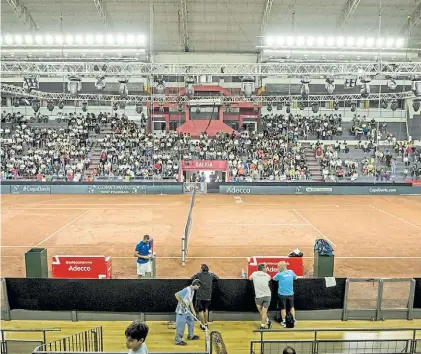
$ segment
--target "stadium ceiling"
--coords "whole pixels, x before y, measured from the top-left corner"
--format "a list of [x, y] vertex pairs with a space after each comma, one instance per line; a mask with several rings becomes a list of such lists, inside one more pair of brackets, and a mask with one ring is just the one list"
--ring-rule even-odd
[[[97, 101], [126, 102], [131, 102], [137, 104], [149, 102], [152, 100], [157, 103], [161, 102], [174, 103], [185, 103], [190, 100], [186, 95], [159, 95], [149, 96], [129, 95], [123, 98], [119, 95], [95, 94], [79, 94], [76, 96], [69, 93], [54, 93], [38, 91], [34, 90], [29, 93], [21, 87], [5, 84], [1, 84], [1, 89], [2, 93], [7, 95], [21, 98], [26, 97], [42, 100]], [[212, 96], [213, 101], [217, 99], [223, 104], [231, 104], [243, 102], [260, 103], [271, 104], [293, 102], [293, 101], [318, 102], [335, 101], [384, 100], [405, 99], [415, 97], [412, 91], [407, 92], [385, 93], [380, 93], [370, 94], [367, 98], [357, 94], [314, 95], [310, 95], [308, 98], [304, 98], [300, 95], [266, 96], [254, 96], [249, 98], [242, 96]], [[209, 96], [195, 96], [193, 101], [210, 100]]]
[[320, 1], [296, 0], [122, 0], [1, 0], [1, 33], [26, 33], [30, 31], [37, 31], [41, 33], [74, 33], [81, 30], [90, 33], [98, 33], [111, 28], [115, 32], [142, 33], [148, 38], [153, 38], [153, 52], [171, 52], [256, 53], [262, 36], [276, 36], [288, 33], [296, 35], [323, 35], [340, 34], [346, 36], [403, 36], [410, 39], [410, 47], [418, 47], [421, 40], [421, 6], [418, 0], [326, 0]]
[[89, 76], [101, 75], [106, 76], [127, 76], [134, 77], [160, 75], [173, 76], [196, 75], [233, 76], [251, 75], [257, 77], [270, 76], [295, 77], [299, 78], [304, 75], [315, 76], [331, 75], [336, 77], [357, 76], [373, 76], [377, 75], [388, 76], [411, 77], [421, 75], [421, 62], [348, 62], [326, 63], [291, 62], [281, 63], [233, 64], [175, 64], [157, 63], [125, 62], [41, 62], [1, 61], [1, 76], [39, 75], [49, 77], [61, 77], [70, 75]]

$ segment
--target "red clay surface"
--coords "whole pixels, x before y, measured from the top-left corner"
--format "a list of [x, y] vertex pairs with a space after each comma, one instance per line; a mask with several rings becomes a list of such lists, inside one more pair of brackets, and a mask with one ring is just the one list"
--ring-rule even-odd
[[161, 278], [186, 278], [199, 270], [202, 263], [207, 263], [213, 272], [224, 278], [239, 278], [247, 263], [246, 258], [254, 255], [283, 256], [298, 247], [304, 252], [306, 273], [311, 275], [314, 239], [325, 237], [335, 244], [335, 277], [421, 277], [421, 197], [407, 196], [245, 196], [197, 195], [194, 210], [186, 267], [181, 267], [181, 239], [190, 203], [190, 195], [166, 196], [31, 195], [3, 195], [1, 207], [1, 267], [1, 277], [25, 277], [24, 253], [32, 247], [47, 247], [50, 260], [55, 255], [98, 255], [113, 256], [113, 278], [135, 278], [136, 267], [133, 252], [136, 244], [146, 232], [153, 237], [157, 254], [157, 275]]

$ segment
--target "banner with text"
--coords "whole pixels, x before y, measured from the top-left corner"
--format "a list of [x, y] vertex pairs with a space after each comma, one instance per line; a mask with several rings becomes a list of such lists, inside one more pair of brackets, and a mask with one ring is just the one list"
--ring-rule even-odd
[[201, 170], [222, 171], [226, 171], [227, 169], [227, 161], [223, 160], [204, 160], [188, 161], [184, 161], [183, 159], [182, 164], [182, 170]]
[[1, 192], [3, 194], [111, 194], [116, 195], [151, 194], [183, 194], [183, 186], [181, 183], [168, 185], [162, 184], [122, 184], [97, 184], [87, 185], [67, 184], [69, 185], [61, 184], [56, 185], [52, 184], [2, 185]]
[[219, 185], [219, 194], [250, 195], [307, 195], [305, 194], [314, 195], [385, 195], [421, 195], [421, 189], [408, 186], [398, 186], [394, 187], [382, 186], [377, 187], [375, 186], [329, 186], [324, 187], [321, 185], [320, 187], [296, 185], [286, 186], [256, 186], [243, 184], [239, 185], [231, 184], [233, 185]]

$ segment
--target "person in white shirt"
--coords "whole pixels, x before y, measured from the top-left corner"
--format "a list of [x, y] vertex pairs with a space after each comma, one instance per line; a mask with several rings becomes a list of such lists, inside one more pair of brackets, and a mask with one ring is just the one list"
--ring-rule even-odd
[[183, 339], [185, 328], [186, 323], [188, 327], [188, 340], [198, 340], [200, 336], [194, 335], [194, 320], [193, 316], [197, 316], [194, 308], [193, 303], [194, 292], [200, 288], [201, 284], [200, 279], [194, 279], [191, 285], [176, 293], [175, 296], [178, 302], [176, 310], [176, 331], [175, 344], [183, 346], [188, 345]]
[[144, 323], [139, 321], [135, 321], [130, 325], [129, 325], [125, 331], [126, 341], [126, 346], [129, 350], [128, 354], [148, 354], [148, 349], [145, 342], [146, 338], [148, 334], [149, 330], [148, 326]]
[[261, 323], [260, 327], [265, 329], [266, 325], [270, 330], [272, 324], [267, 315], [271, 300], [271, 290], [269, 286], [269, 282], [271, 279], [270, 275], [265, 272], [266, 267], [265, 264], [258, 264], [258, 271], [253, 272], [249, 278], [253, 283], [255, 291], [255, 300], [256, 306], [261, 316]]

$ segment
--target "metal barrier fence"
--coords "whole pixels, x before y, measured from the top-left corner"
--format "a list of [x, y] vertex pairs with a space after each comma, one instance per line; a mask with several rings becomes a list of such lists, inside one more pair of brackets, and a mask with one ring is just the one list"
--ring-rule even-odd
[[414, 302], [416, 281], [410, 278], [392, 279], [387, 279], [347, 278], [345, 288], [345, 294], [342, 320], [356, 320], [354, 319], [379, 321], [388, 318], [393, 318], [394, 314], [400, 313], [409, 320], [413, 319]]
[[[47, 343], [47, 332], [59, 332], [61, 329], [1, 329], [1, 354], [12, 354], [29, 353], [36, 347]], [[19, 339], [15, 338], [13, 339], [7, 338], [7, 334], [11, 334], [12, 333], [16, 334], [21, 333], [30, 334], [39, 334], [41, 338], [27, 339]]]
[[32, 353], [43, 353], [45, 354], [61, 352], [73, 352], [82, 353], [103, 352], [103, 334], [102, 327], [98, 327], [89, 330], [74, 334], [74, 335], [43, 344], [37, 347]]
[[[330, 354], [335, 353], [358, 354], [410, 354], [421, 353], [421, 339], [417, 338], [420, 333], [417, 333], [421, 328], [396, 328], [354, 329], [343, 328], [341, 329], [291, 329], [269, 330], [255, 330], [254, 333], [260, 333], [260, 340], [253, 340], [250, 344], [250, 354], [276, 354], [281, 353], [285, 347], [290, 346], [294, 348], [297, 353], [304, 354]], [[289, 338], [304, 332], [313, 333], [312, 339], [300, 340], [289, 339], [281, 340], [265, 340], [264, 335], [270, 333], [280, 333], [287, 334]], [[333, 332], [339, 333], [347, 331], [345, 339], [326, 339], [329, 333], [334, 337]], [[399, 331], [399, 335], [396, 339], [387, 337], [392, 336]], [[319, 338], [322, 333], [324, 338]]]

